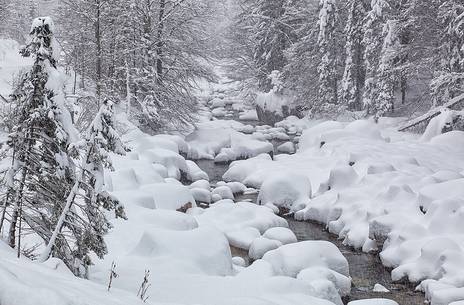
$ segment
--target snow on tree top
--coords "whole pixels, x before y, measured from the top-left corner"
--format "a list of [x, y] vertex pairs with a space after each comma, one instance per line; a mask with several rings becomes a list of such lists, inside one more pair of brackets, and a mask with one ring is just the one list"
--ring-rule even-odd
[[54, 23], [52, 19], [53, 18], [46, 16], [48, 17], [38, 17], [33, 20], [31, 27], [31, 32], [36, 28], [42, 26], [48, 25], [48, 27], [51, 33], [55, 32], [54, 31]]

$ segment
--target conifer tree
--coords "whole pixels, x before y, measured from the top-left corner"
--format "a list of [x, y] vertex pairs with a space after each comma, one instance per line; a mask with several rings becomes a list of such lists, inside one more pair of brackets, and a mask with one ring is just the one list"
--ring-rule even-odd
[[386, 0], [371, 0], [371, 10], [368, 12], [364, 26], [364, 32], [363, 43], [365, 47], [364, 62], [366, 72], [365, 89], [363, 95], [363, 102], [368, 114], [372, 113], [375, 102], [378, 96], [378, 92], [376, 84], [379, 63], [379, 59], [382, 47], [383, 40], [378, 38], [382, 37], [382, 36], [385, 19], [384, 17], [385, 11], [388, 7]]
[[345, 61], [345, 68], [342, 81], [342, 94], [343, 102], [349, 110], [362, 110], [362, 91], [364, 86], [365, 74], [363, 62], [364, 48], [362, 43], [363, 35], [363, 24], [366, 13], [363, 1], [357, 0], [349, 0], [348, 5], [349, 9], [348, 18], [345, 29], [346, 42], [345, 47], [346, 58]]
[[319, 77], [319, 94], [318, 98], [320, 107], [328, 109], [338, 104], [338, 87], [337, 66], [338, 60], [336, 36], [336, 28], [338, 20], [338, 14], [335, 0], [321, 0], [320, 3], [319, 19], [318, 24], [319, 28], [318, 43], [321, 60], [318, 67]]
[[462, 1], [450, 0], [442, 1], [442, 5], [439, 8], [439, 19], [441, 23], [442, 44], [438, 54], [441, 59], [440, 64], [440, 68], [436, 73], [435, 77], [432, 81], [433, 106], [438, 106], [447, 102], [451, 99], [463, 93], [464, 93], [464, 5]]
[[[60, 216], [46, 247], [41, 256], [40, 261], [46, 261], [52, 253], [60, 253], [65, 251], [56, 248], [65, 245], [73, 249], [72, 258], [73, 266], [79, 266], [73, 269], [74, 273], [81, 276], [86, 276], [88, 267], [91, 263], [89, 255], [90, 251], [94, 252], [101, 259], [107, 252], [106, 246], [103, 237], [111, 227], [102, 210], [114, 210], [116, 217], [126, 218], [124, 211], [118, 200], [108, 194], [104, 188], [104, 168], [112, 169], [109, 153], [125, 154], [125, 148], [113, 126], [113, 102], [105, 100], [87, 132], [81, 148], [84, 152], [81, 165], [72, 189], [69, 191]], [[65, 224], [72, 224], [71, 228], [74, 233], [74, 238], [66, 237], [62, 230], [70, 226]], [[69, 266], [71, 262], [66, 260]]]
[[375, 122], [381, 117], [394, 109], [396, 76], [395, 75], [395, 62], [397, 53], [395, 49], [397, 45], [398, 39], [396, 32], [396, 21], [392, 20], [388, 20], [384, 26], [383, 34], [384, 38], [384, 42], [382, 48], [379, 66], [377, 86], [378, 94], [377, 98], [374, 102], [372, 111], [374, 115]]
[[49, 239], [51, 229], [56, 221], [67, 193], [74, 180], [74, 166], [70, 152], [71, 142], [75, 140], [77, 134], [72, 125], [70, 115], [64, 104], [64, 97], [61, 86], [61, 79], [56, 68], [56, 54], [57, 50], [53, 37], [53, 22], [48, 18], [38, 18], [33, 21], [30, 41], [21, 52], [23, 56], [34, 58], [34, 63], [30, 71], [26, 73], [11, 97], [14, 107], [15, 127], [9, 138], [9, 144], [13, 161], [8, 173], [8, 191], [6, 196], [11, 212], [9, 235], [8, 240], [11, 247], [17, 246], [19, 252], [20, 246], [16, 238], [19, 222], [24, 221], [30, 229], [45, 240]]
[[257, 77], [258, 81], [258, 90], [265, 92], [272, 90], [272, 85], [269, 76], [274, 71], [282, 71], [285, 64], [284, 51], [288, 43], [288, 35], [289, 29], [287, 25], [282, 22], [285, 11], [284, 7], [285, 1], [281, 0], [270, 1], [266, 0], [258, 0], [253, 11], [253, 17], [256, 21], [255, 30], [255, 37], [256, 43], [254, 53], [254, 60], [258, 73]]

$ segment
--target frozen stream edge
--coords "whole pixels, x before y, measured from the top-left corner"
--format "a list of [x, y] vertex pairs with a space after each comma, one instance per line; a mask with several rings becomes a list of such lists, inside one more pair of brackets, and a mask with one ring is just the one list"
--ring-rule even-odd
[[[307, 221], [298, 221], [291, 217], [285, 217], [291, 230], [296, 234], [298, 241], [311, 240], [322, 240], [331, 242], [337, 246], [348, 261], [350, 269], [350, 274], [352, 278], [352, 289], [349, 297], [342, 299], [346, 305], [349, 301], [373, 298], [385, 298], [394, 300], [401, 305], [417, 305], [424, 304], [425, 300], [423, 293], [414, 291], [414, 284], [408, 282], [402, 283], [393, 283], [388, 269], [383, 266], [377, 254], [365, 253], [343, 245], [336, 235], [330, 233], [319, 223]], [[228, 164], [216, 164], [211, 160], [198, 160], [197, 163], [201, 169], [208, 174], [213, 185], [218, 181], [222, 181], [222, 176], [228, 168]], [[376, 292], [371, 291], [376, 283], [383, 285], [392, 292], [388, 293]], [[252, 195], [240, 196], [235, 201], [249, 201], [256, 202], [257, 194]], [[247, 251], [233, 248], [232, 251], [233, 255], [244, 257], [248, 262]]]

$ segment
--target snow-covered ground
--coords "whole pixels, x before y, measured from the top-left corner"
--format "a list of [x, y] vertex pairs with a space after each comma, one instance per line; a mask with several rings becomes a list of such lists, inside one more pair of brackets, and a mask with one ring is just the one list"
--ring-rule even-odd
[[[220, 84], [212, 85], [203, 91], [201, 121], [189, 136], [147, 135], [130, 123], [122, 112], [117, 118], [125, 143], [132, 150], [125, 156], [113, 155], [114, 171], [108, 171], [105, 176], [107, 190], [124, 204], [128, 220], [110, 219], [114, 227], [106, 237], [108, 254], [103, 260], [94, 257], [88, 280], [78, 279], [56, 258], [40, 264], [25, 258], [18, 259], [4, 242], [0, 240], [0, 305], [45, 304], [142, 304], [137, 294], [146, 271], [150, 271], [147, 304], [262, 305], [342, 305], [342, 297], [349, 295], [351, 286], [348, 262], [336, 245], [326, 241], [298, 241], [279, 212], [292, 212], [296, 219], [318, 221], [343, 239], [344, 243], [364, 251], [376, 250], [380, 244], [382, 264], [393, 268], [392, 277], [396, 280], [406, 279], [419, 285], [433, 305], [461, 305], [464, 298], [464, 207], [464, 133], [456, 131], [441, 135], [431, 128], [424, 137], [396, 131], [397, 119], [382, 119], [378, 125], [366, 119], [352, 122], [314, 121], [291, 117], [273, 126], [255, 126], [256, 112], [238, 97], [228, 93], [236, 84], [224, 78]], [[8, 84], [10, 77], [28, 62], [19, 62], [11, 51], [17, 45], [9, 45], [2, 56], [1, 46], [9, 43], [0, 43], [0, 62], [12, 64], [1, 66], [0, 93], [6, 95], [12, 89]], [[234, 161], [220, 182], [210, 186], [208, 175], [193, 162], [198, 159], [207, 159], [222, 162]], [[379, 299], [352, 301], [350, 305], [396, 305], [394, 301]], [[260, 188], [257, 202], [234, 202], [237, 195], [251, 193]], [[253, 264], [247, 266], [241, 258], [232, 256], [231, 247], [240, 249], [249, 254]], [[116, 267], [111, 290], [107, 289], [112, 262]], [[238, 110], [243, 123], [230, 120]], [[273, 141], [280, 143], [275, 156]]]
[[[251, 159], [233, 162], [224, 176], [225, 181], [238, 181], [261, 190], [258, 203], [287, 208], [295, 212], [295, 218], [302, 220], [314, 220], [326, 225], [331, 232], [340, 236], [345, 244], [367, 251], [376, 250], [378, 245], [382, 245], [380, 256], [385, 266], [394, 268], [392, 274], [393, 280], [407, 279], [412, 282], [419, 283], [418, 289], [424, 291], [433, 304], [447, 304], [451, 301], [463, 299], [464, 233], [462, 224], [464, 195], [464, 132], [457, 131], [441, 134], [429, 130], [427, 139], [395, 131], [396, 121], [391, 119], [384, 119], [377, 125], [370, 121], [363, 120], [346, 123], [327, 121], [313, 126], [309, 123], [301, 138], [298, 151], [295, 155], [277, 155], [273, 161], [268, 155], [261, 155]], [[308, 191], [308, 180], [313, 188], [313, 197]], [[293, 128], [295, 124], [289, 124], [288, 128]], [[276, 192], [285, 198], [277, 197]]]

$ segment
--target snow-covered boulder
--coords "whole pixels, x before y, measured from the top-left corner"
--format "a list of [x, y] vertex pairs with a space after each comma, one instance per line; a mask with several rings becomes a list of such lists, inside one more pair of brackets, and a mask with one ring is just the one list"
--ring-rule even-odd
[[285, 173], [285, 172], [278, 175], [274, 175], [264, 180], [257, 200], [258, 204], [263, 205], [270, 203], [284, 210], [295, 211], [301, 210], [309, 202], [311, 195], [311, 183], [308, 177], [303, 175], [291, 173]]
[[369, 299], [352, 301], [347, 304], [349, 305], [399, 305], [398, 303], [392, 300], [386, 299], [382, 299], [378, 298], [380, 299]]
[[208, 180], [209, 180], [207, 173], [200, 169], [200, 167], [194, 162], [190, 160], [186, 160], [187, 168], [187, 173], [186, 173], [188, 181]]
[[190, 190], [196, 202], [199, 202], [209, 204], [212, 202], [212, 196], [210, 191], [202, 188], [190, 188]]
[[233, 231], [229, 231], [225, 232], [226, 235], [229, 242], [231, 246], [241, 249], [248, 250], [255, 239], [259, 238], [261, 235], [258, 229], [257, 229], [253, 227], [247, 227], [239, 229]]
[[210, 191], [211, 190], [210, 183], [209, 181], [205, 180], [198, 180], [194, 182], [188, 187], [192, 189], [194, 188], [198, 188]]
[[316, 281], [324, 280], [329, 281], [336, 287], [337, 293], [341, 296], [346, 296], [350, 294], [351, 290], [351, 278], [345, 275], [339, 273], [326, 267], [318, 266], [320, 267], [312, 267], [304, 269], [297, 274], [297, 279], [304, 281], [310, 284]]
[[264, 237], [259, 237], [255, 239], [254, 239], [249, 248], [249, 252], [248, 253], [250, 258], [253, 260], [261, 259], [268, 251], [276, 249], [282, 245], [281, 241], [269, 239]]
[[181, 185], [168, 183], [159, 183], [155, 184], [145, 185], [139, 189], [151, 195], [154, 199], [155, 205], [157, 209], [177, 210], [188, 207], [196, 207], [196, 202], [192, 195], [190, 191], [187, 187]]
[[219, 186], [214, 189], [213, 188], [212, 195], [218, 195], [223, 199], [229, 199], [234, 200], [234, 195], [230, 188], [229, 187], [224, 185], [225, 186]]
[[[276, 215], [270, 210], [268, 208], [247, 202], [241, 202], [235, 203], [231, 200], [222, 200], [213, 204], [201, 214], [195, 216], [200, 225], [208, 225], [216, 227], [227, 235], [232, 232], [233, 237], [243, 233], [246, 228], [255, 228], [259, 233], [248, 234], [245, 244], [248, 245], [243, 249], [247, 249], [253, 240], [270, 228], [275, 227], [287, 227], [288, 225], [286, 220]], [[251, 230], [246, 232], [251, 232]]]
[[285, 142], [277, 147], [277, 151], [279, 152], [291, 154], [295, 152], [295, 146], [293, 142]]
[[266, 253], [262, 259], [271, 263], [276, 274], [295, 277], [303, 270], [312, 267], [325, 267], [347, 277], [349, 276], [349, 270], [348, 263], [346, 259], [335, 245], [329, 242], [323, 241], [305, 241], [301, 242], [284, 245], [277, 249]]
[[297, 242], [297, 238], [293, 232], [293, 231], [288, 228], [284, 227], [274, 227], [269, 229], [264, 232], [263, 237], [273, 240], [279, 241], [282, 244], [286, 244], [295, 243]]

